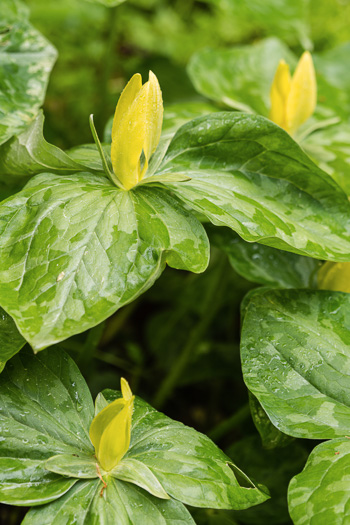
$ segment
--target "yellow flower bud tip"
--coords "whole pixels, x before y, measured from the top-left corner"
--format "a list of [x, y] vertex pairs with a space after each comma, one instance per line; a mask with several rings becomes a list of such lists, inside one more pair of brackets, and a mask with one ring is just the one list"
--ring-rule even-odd
[[270, 95], [271, 104], [270, 119], [288, 132], [293, 135], [299, 127], [302, 124], [312, 115], [316, 107], [317, 93], [316, 77], [311, 55], [307, 50], [301, 57], [295, 70], [293, 77], [290, 76], [289, 67], [282, 59], [277, 68], [271, 88]]
[[121, 378], [121, 388], [123, 397], [116, 400], [108, 405], [96, 415], [91, 424], [89, 433], [91, 441], [94, 446], [97, 459], [103, 470], [108, 471], [112, 470], [120, 461], [127, 451], [130, 445], [131, 433], [131, 426], [133, 409], [134, 397], [126, 380]]
[[117, 105], [113, 121], [112, 132], [111, 159], [114, 173], [122, 183], [126, 190], [131, 189], [142, 179], [146, 172], [150, 158], [159, 143], [161, 133], [163, 117], [163, 108], [162, 95], [157, 77], [150, 71], [148, 81], [142, 86], [141, 75], [135, 74], [128, 83], [121, 95]]
[[350, 293], [350, 262], [339, 263], [331, 262], [325, 262], [322, 266], [318, 272], [318, 288], [325, 290], [345, 292]]

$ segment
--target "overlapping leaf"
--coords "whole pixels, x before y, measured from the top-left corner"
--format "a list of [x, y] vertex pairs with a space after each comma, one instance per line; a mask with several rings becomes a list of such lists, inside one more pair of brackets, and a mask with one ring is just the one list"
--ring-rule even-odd
[[[4, 15], [9, 17], [2, 20], [0, 39], [0, 145], [12, 137], [24, 131], [34, 118], [43, 102], [50, 73], [56, 59], [57, 54], [55, 48], [21, 16], [22, 10], [20, 4], [5, 0], [5, 10]], [[18, 14], [18, 19], [14, 18]]]
[[205, 215], [216, 225], [225, 225], [231, 227], [246, 241], [257, 241], [270, 246], [321, 259], [350, 260], [350, 206], [345, 194], [330, 178], [313, 164], [286, 132], [262, 117], [223, 112], [195, 119], [178, 130], [158, 171], [165, 173], [187, 174], [192, 180], [182, 184], [165, 184], [179, 197], [193, 209]]
[[350, 466], [350, 443], [349, 438], [338, 438], [318, 445], [311, 454], [303, 471], [291, 480], [288, 493], [289, 511], [295, 525], [311, 525], [316, 524], [323, 525], [342, 525], [348, 522], [350, 498], [350, 483], [348, 474]]
[[[233, 471], [239, 471], [222, 452], [205, 436], [164, 416], [139, 399], [135, 399], [130, 448], [119, 464], [109, 473], [99, 470], [89, 436], [89, 428], [94, 415], [94, 410], [89, 390], [77, 367], [65, 353], [58, 350], [54, 353], [46, 351], [35, 357], [31, 351], [23, 352], [10, 361], [0, 378], [0, 466], [0, 501], [17, 505], [39, 505], [54, 502], [31, 510], [24, 520], [25, 524], [39, 523], [43, 525], [59, 523], [63, 512], [65, 519], [86, 525], [109, 523], [175, 525], [180, 522], [194, 523], [183, 503], [206, 507], [242, 509], [265, 501], [269, 496], [256, 486], [242, 473], [246, 485], [240, 486]], [[105, 399], [100, 393], [96, 405], [97, 411], [108, 402], [120, 396], [121, 392], [107, 391]], [[100, 480], [101, 472], [105, 481]]]
[[317, 260], [301, 256], [276, 249], [256, 243], [248, 243], [242, 240], [237, 234], [226, 228], [206, 227], [211, 243], [218, 247], [227, 254], [230, 262], [236, 272], [248, 280], [266, 285], [288, 288], [306, 288], [312, 286], [316, 272], [320, 264]]
[[350, 428], [350, 395], [348, 378], [350, 373], [350, 294], [338, 292], [316, 291], [275, 290], [251, 294], [243, 323], [241, 353], [244, 378], [247, 386], [258, 399], [274, 425], [287, 434], [298, 437], [324, 439], [347, 435]]
[[0, 309], [0, 372], [2, 371], [7, 361], [14, 355], [19, 352], [24, 345], [26, 341], [19, 333], [13, 320], [4, 310]]
[[65, 177], [43, 174], [34, 178], [23, 191], [4, 202], [0, 212], [2, 222], [0, 240], [3, 255], [0, 267], [0, 302], [15, 320], [20, 331], [35, 349], [41, 349], [97, 324], [150, 287], [168, 263], [171, 267], [200, 272], [206, 268], [208, 261], [208, 241], [204, 229], [194, 216], [184, 210], [177, 199], [160, 189], [143, 186], [132, 192], [120, 191], [103, 176], [83, 173]]
[[43, 136], [43, 131], [44, 117], [41, 111], [25, 131], [17, 136], [8, 141], [0, 148], [0, 178], [5, 182], [12, 178], [22, 181], [27, 179], [36, 174], [49, 171], [55, 173], [65, 174], [80, 171], [84, 171], [84, 167], [80, 165], [72, 159], [60, 149], [46, 142]]
[[[246, 477], [244, 486], [239, 485], [233, 470], [238, 467], [231, 468], [229, 458], [223, 454], [209, 438], [182, 424], [173, 420], [158, 412], [147, 404], [138, 399], [134, 413], [130, 447], [125, 458], [135, 458], [149, 467], [169, 495], [189, 505], [200, 507], [243, 509], [264, 501], [268, 496], [262, 492]], [[107, 390], [103, 392], [109, 403], [116, 398], [116, 393]]]

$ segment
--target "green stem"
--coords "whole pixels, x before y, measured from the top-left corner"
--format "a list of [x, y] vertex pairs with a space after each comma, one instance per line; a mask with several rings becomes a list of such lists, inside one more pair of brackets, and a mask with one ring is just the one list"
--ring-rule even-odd
[[221, 304], [221, 294], [224, 290], [225, 273], [223, 269], [226, 265], [226, 261], [223, 257], [218, 263], [216, 273], [207, 289], [207, 293], [204, 302], [204, 310], [201, 319], [194, 328], [191, 333], [187, 343], [184, 347], [179, 357], [175, 362], [170, 371], [161, 384], [153, 400], [153, 404], [156, 408], [161, 409], [172, 394], [179, 380], [190, 361], [194, 351], [201, 339], [213, 320]]
[[250, 416], [250, 407], [248, 402], [236, 412], [233, 415], [221, 422], [209, 432], [208, 436], [214, 441], [218, 441], [220, 439], [233, 429], [239, 425]]

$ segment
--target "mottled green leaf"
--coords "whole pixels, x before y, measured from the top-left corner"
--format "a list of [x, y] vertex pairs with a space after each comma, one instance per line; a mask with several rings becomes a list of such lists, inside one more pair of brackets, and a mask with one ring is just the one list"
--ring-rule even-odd
[[49, 458], [44, 464], [45, 469], [51, 472], [72, 478], [91, 479], [99, 477], [97, 467], [97, 459], [90, 455], [90, 456], [79, 454], [60, 454]]
[[6, 182], [12, 177], [20, 178], [24, 180], [35, 174], [49, 171], [55, 173], [72, 173], [85, 169], [74, 161], [66, 154], [61, 150], [45, 141], [43, 134], [44, 115], [41, 110], [38, 115], [25, 131], [5, 143], [0, 149], [0, 178]]
[[303, 148], [309, 156], [341, 186], [348, 195], [350, 195], [350, 126], [345, 123], [338, 123], [317, 131], [311, 134], [304, 139], [302, 143]]
[[350, 370], [350, 295], [342, 292], [276, 290], [251, 295], [243, 323], [241, 354], [244, 379], [248, 388], [258, 399], [274, 425], [283, 432], [296, 437], [323, 439], [347, 435], [350, 429], [350, 394], [348, 377]]
[[254, 112], [267, 116], [270, 108], [270, 90], [274, 75], [281, 57], [293, 67], [296, 63], [296, 59], [287, 46], [275, 38], [270, 38], [253, 45], [216, 50], [212, 49], [205, 49], [198, 52], [194, 55], [189, 63], [188, 70], [189, 75], [197, 91], [208, 98], [232, 108], [243, 111]]
[[181, 525], [194, 525], [192, 518], [183, 504], [173, 500], [162, 500], [151, 496], [136, 486], [110, 478], [101, 496], [102, 485], [100, 481], [79, 481], [67, 494], [51, 504], [31, 509], [21, 525], [62, 525], [62, 517], [65, 523], [73, 523], [77, 525]]
[[260, 440], [258, 436], [249, 436], [231, 445], [226, 453], [234, 460], [239, 460], [245, 471], [256, 478], [263, 479], [271, 494], [271, 499], [256, 507], [253, 507], [244, 511], [235, 512], [234, 515], [240, 523], [255, 525], [281, 525], [290, 523], [290, 519], [288, 514], [287, 497], [287, 492], [288, 484], [292, 476], [299, 472], [304, 465], [308, 455], [308, 451], [301, 443], [296, 441], [281, 449], [267, 450], [262, 447]]
[[52, 501], [58, 498], [64, 494], [75, 484], [77, 480], [72, 478], [68, 479], [45, 470], [42, 462], [35, 460], [14, 458], [8, 457], [0, 458], [0, 501], [7, 504], [25, 506], [38, 505]]
[[7, 24], [11, 24], [20, 20], [27, 20], [29, 15], [29, 8], [24, 3], [19, 0], [2, 0], [1, 7], [1, 13], [0, 28], [6, 28]]
[[204, 271], [208, 263], [208, 240], [204, 229], [195, 217], [184, 209], [179, 201], [163, 190], [145, 185], [128, 192], [122, 191], [111, 184], [105, 177], [85, 173], [62, 177], [46, 174], [38, 175], [30, 181], [24, 190], [6, 201], [0, 207], [0, 244], [3, 256], [0, 266], [0, 304], [11, 314], [23, 336], [38, 350], [94, 326], [115, 312], [118, 308], [134, 299], [152, 285], [167, 264], [171, 267], [199, 272]]
[[[171, 419], [160, 413], [141, 400], [137, 398], [133, 416], [130, 447], [125, 458], [134, 458], [143, 463], [151, 470], [168, 494], [186, 504], [199, 507], [243, 509], [267, 500], [268, 495], [263, 492], [247, 478], [246, 486], [240, 486], [230, 464], [230, 459], [207, 437], [197, 432], [193, 429]], [[121, 394], [108, 390], [103, 392], [109, 403]]]
[[8, 363], [0, 378], [0, 461], [1, 465], [0, 494], [0, 501], [17, 505], [36, 505], [58, 498], [73, 486], [77, 479], [69, 479], [47, 471], [45, 467], [45, 460], [56, 454], [79, 453], [92, 454], [92, 448], [88, 435], [87, 428], [93, 416], [93, 406], [90, 393], [75, 364], [64, 354], [60, 352], [44, 353], [37, 357], [30, 351], [22, 352]]
[[24, 345], [26, 341], [19, 333], [13, 320], [5, 311], [0, 308], [0, 372], [2, 371], [7, 361], [18, 352], [19, 352]]
[[57, 54], [55, 48], [37, 31], [24, 19], [19, 19], [8, 23], [5, 29], [3, 26], [0, 35], [0, 145], [12, 137], [24, 131], [34, 118], [43, 102], [50, 73], [56, 59]]
[[306, 288], [312, 286], [317, 270], [321, 264], [318, 261], [256, 243], [249, 243], [245, 241], [232, 231], [226, 228], [219, 228], [212, 226], [206, 228], [210, 238], [210, 242], [219, 248], [228, 255], [229, 260], [236, 272], [248, 280], [265, 285], [287, 288]]
[[319, 444], [311, 453], [303, 471], [292, 479], [289, 488], [288, 495], [289, 511], [295, 525], [343, 525], [349, 523], [350, 487], [349, 471], [350, 467], [350, 439], [339, 438]]
[[208, 217], [214, 224], [230, 226], [246, 241], [257, 241], [270, 246], [321, 259], [350, 260], [350, 204], [344, 192], [304, 154], [297, 144], [280, 128], [262, 117], [223, 112], [195, 119], [178, 130], [159, 169], [159, 173], [183, 173], [192, 178], [189, 182], [165, 184], [190, 207]]
[[144, 489], [151, 494], [162, 499], [168, 499], [170, 498], [161, 485], [156, 477], [152, 472], [145, 464], [138, 460], [133, 458], [122, 458], [122, 461], [113, 469], [112, 474], [114, 478], [124, 481], [133, 483]]

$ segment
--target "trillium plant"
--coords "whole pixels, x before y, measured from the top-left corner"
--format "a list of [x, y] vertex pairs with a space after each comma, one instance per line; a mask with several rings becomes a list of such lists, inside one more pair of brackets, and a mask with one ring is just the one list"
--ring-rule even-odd
[[[187, 64], [194, 99], [165, 105], [155, 63], [144, 83], [139, 72], [124, 81], [114, 114], [101, 133], [102, 107], [86, 108], [93, 140], [65, 151], [43, 139], [44, 101], [50, 73], [58, 54], [55, 48], [29, 23], [27, 7], [16, 0], [2, 0], [0, 35], [0, 500], [3, 509], [25, 507], [3, 523], [102, 525], [254, 524], [337, 525], [348, 523], [350, 495], [350, 199], [350, 89], [344, 95], [350, 54], [336, 48], [330, 55], [303, 51], [299, 60], [285, 43], [273, 36], [249, 45], [197, 50]], [[126, 3], [100, 0], [116, 13], [128, 13]], [[108, 49], [110, 65], [113, 59], [113, 25]], [[234, 325], [240, 340], [230, 339]], [[211, 412], [212, 428], [204, 423]], [[221, 333], [230, 334], [224, 345]]]

